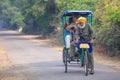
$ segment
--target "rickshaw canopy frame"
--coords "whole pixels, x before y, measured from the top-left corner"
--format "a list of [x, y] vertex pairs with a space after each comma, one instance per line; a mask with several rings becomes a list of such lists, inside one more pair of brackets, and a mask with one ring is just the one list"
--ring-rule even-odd
[[90, 10], [65, 10], [63, 14], [62, 13], [62, 17], [69, 16], [71, 16], [76, 13], [77, 14], [83, 16], [85, 16], [92, 15], [92, 11]]

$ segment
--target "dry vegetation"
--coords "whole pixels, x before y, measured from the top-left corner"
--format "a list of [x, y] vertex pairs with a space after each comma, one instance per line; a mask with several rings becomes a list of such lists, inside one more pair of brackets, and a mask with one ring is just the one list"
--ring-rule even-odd
[[97, 46], [96, 46], [94, 50], [95, 52], [94, 57], [95, 55], [95, 61], [98, 63], [109, 66], [115, 69], [120, 71], [120, 56], [116, 56], [112, 57], [108, 55], [106, 50], [99, 45]]

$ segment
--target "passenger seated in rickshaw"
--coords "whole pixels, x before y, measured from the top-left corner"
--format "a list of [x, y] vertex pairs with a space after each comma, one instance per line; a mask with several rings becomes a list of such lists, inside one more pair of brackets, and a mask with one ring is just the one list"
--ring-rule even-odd
[[67, 35], [65, 36], [66, 48], [69, 49], [70, 47], [70, 41], [71, 43], [74, 39], [75, 37], [74, 33], [75, 35], [76, 25], [76, 21], [78, 17], [78, 15], [74, 14], [73, 15], [73, 16], [69, 18], [68, 23], [69, 24], [65, 24], [64, 30], [65, 28]]
[[75, 39], [75, 35], [76, 25], [76, 21], [78, 17], [78, 15], [74, 14], [73, 15], [71, 18], [72, 19], [70, 25], [66, 28], [70, 33], [71, 38], [70, 42], [71, 42]]
[[70, 41], [71, 43], [74, 39], [74, 37], [76, 26], [77, 25], [73, 22], [72, 21], [70, 25], [67, 26], [69, 27], [65, 28], [70, 32], [70, 39], [71, 37]]
[[72, 21], [72, 17], [71, 16], [68, 20], [68, 24], [67, 22], [64, 27], [64, 32], [65, 38], [66, 48], [69, 49], [70, 47], [70, 42], [71, 38], [70, 34], [70, 30], [66, 28], [74, 21]]

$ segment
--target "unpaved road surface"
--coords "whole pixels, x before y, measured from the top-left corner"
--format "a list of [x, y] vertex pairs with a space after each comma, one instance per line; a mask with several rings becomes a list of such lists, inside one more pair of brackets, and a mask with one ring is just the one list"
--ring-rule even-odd
[[62, 57], [61, 59], [62, 53], [59, 51], [57, 51], [52, 48], [51, 48], [46, 45], [36, 43], [24, 38], [20, 37], [20, 35], [15, 32], [7, 30], [1, 30], [0, 33], [0, 47], [3, 47], [6, 52], [6, 56], [7, 56], [11, 65], [9, 68], [6, 68], [0, 71], [0, 80], [120, 80], [120, 72], [117, 71], [107, 66], [104, 66], [100, 64], [95, 63], [95, 73], [94, 75], [84, 76], [84, 68], [80, 68], [79, 65], [74, 64], [70, 64], [68, 69], [68, 73], [64, 73], [64, 66], [62, 62]]

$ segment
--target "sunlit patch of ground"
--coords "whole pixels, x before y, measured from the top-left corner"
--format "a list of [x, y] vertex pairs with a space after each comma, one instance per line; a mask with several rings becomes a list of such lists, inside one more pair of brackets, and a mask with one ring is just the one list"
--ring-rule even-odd
[[7, 68], [8, 70], [11, 65], [6, 54], [5, 53], [5, 49], [1, 47], [0, 48], [0, 80], [15, 80], [12, 78], [4, 77], [3, 73], [4, 73]]
[[[26, 71], [26, 73], [19, 70], [16, 70], [18, 69], [11, 65], [11, 64], [6, 54], [6, 52], [4, 48], [0, 47], [0, 80], [29, 80], [28, 77], [30, 77], [26, 75], [28, 74]], [[22, 70], [25, 68], [21, 69]]]
[[7, 77], [5, 78], [0, 79], [2, 80], [14, 80], [14, 78], [12, 77]]
[[1, 47], [0, 48], [0, 66], [1, 68], [0, 69], [3, 68], [10, 66], [11, 66], [10, 61], [8, 59], [7, 55], [5, 53], [5, 49]]

